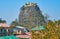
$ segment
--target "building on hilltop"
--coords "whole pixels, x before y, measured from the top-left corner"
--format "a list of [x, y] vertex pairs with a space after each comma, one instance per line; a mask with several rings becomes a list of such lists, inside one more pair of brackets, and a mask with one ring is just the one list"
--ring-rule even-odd
[[29, 2], [30, 3], [26, 3], [24, 6], [24, 7], [31, 6], [35, 6], [36, 4], [37, 3], [33, 3]]

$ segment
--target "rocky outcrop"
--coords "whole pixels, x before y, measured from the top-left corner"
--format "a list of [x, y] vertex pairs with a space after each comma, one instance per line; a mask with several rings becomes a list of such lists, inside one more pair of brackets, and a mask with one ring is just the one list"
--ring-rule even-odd
[[27, 3], [21, 7], [19, 17], [19, 25], [26, 27], [30, 27], [29, 28], [36, 26], [44, 25], [45, 22], [44, 17], [45, 16], [43, 16], [41, 11], [36, 3]]

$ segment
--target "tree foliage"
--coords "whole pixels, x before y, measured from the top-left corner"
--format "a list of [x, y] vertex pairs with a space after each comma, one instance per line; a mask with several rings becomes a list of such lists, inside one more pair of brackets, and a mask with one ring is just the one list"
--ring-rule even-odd
[[13, 21], [12, 22], [10, 25], [13, 26], [18, 26], [19, 24], [18, 25], [18, 20], [16, 19]]
[[0, 23], [6, 23], [6, 20], [2, 20], [0, 17]]
[[[59, 23], [60, 25], [60, 20], [56, 21], [57, 22], [53, 21], [49, 21], [47, 24], [47, 27], [46, 25], [44, 30], [32, 31], [32, 39], [60, 39], [60, 27]], [[58, 22], [58, 26], [57, 24]]]

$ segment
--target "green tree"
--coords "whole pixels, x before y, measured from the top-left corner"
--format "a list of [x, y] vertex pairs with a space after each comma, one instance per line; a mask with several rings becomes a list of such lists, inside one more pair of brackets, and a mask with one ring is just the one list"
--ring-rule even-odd
[[18, 26], [19, 24], [18, 25], [18, 20], [16, 18], [15, 21], [11, 21], [13, 22], [9, 25], [14, 26]]
[[58, 22], [58, 26], [60, 26], [60, 20], [56, 21]]
[[0, 17], [0, 23], [6, 23], [6, 20], [2, 20]]
[[60, 26], [60, 20], [56, 20], [58, 21], [55, 21], [55, 24], [58, 26]]

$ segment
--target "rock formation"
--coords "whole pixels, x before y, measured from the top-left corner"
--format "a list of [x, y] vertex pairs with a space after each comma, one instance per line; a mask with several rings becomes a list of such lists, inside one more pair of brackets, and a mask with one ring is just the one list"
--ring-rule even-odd
[[30, 28], [36, 26], [44, 25], [45, 22], [44, 17], [45, 16], [43, 16], [41, 11], [36, 3], [27, 3], [21, 7], [19, 17], [19, 25]]

